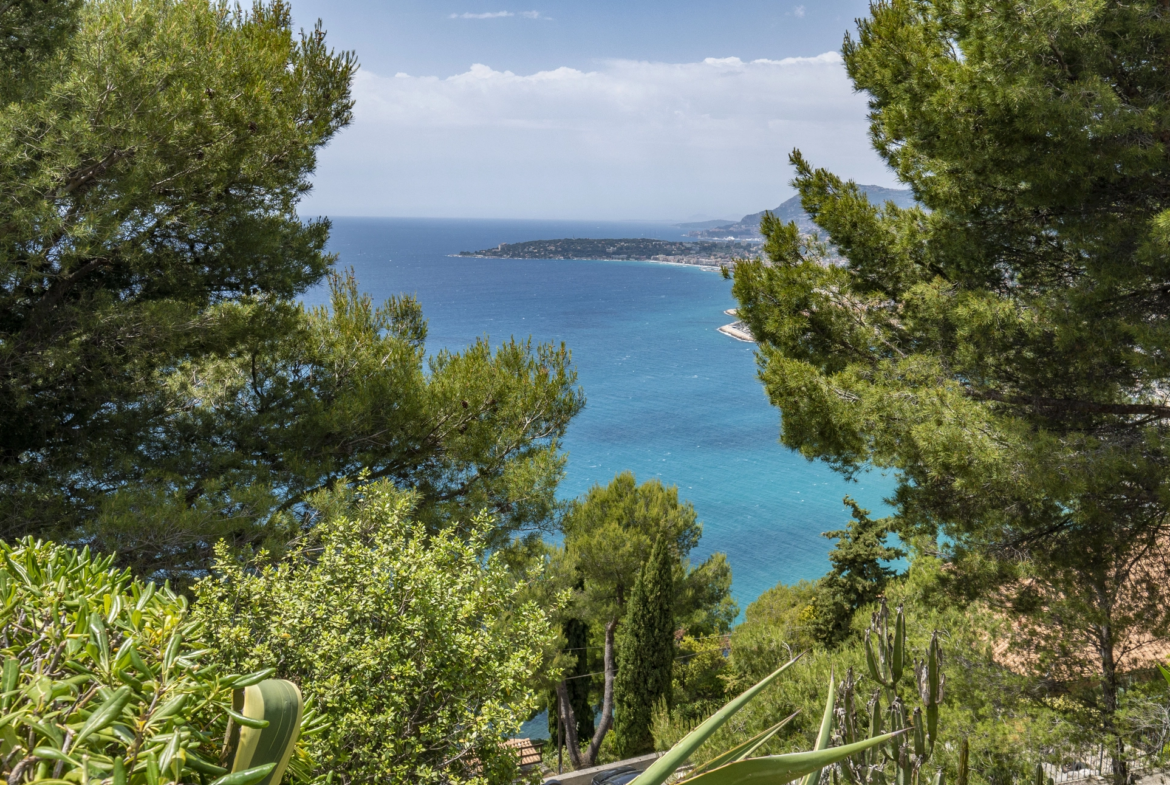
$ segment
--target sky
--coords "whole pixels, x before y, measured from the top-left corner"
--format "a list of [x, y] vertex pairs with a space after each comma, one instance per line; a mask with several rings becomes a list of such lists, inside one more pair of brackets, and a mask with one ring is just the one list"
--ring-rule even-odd
[[300, 209], [305, 215], [688, 221], [738, 217], [774, 207], [793, 194], [788, 153], [798, 147], [812, 163], [864, 184], [898, 185], [867, 139], [866, 97], [853, 91], [838, 53], [845, 33], [868, 8], [857, 0], [730, 0], [723, 2], [640, 0], [548, 0], [292, 0], [295, 22], [308, 29], [320, 18], [333, 47], [355, 51], [361, 64], [354, 86], [355, 120], [321, 152], [313, 190]]

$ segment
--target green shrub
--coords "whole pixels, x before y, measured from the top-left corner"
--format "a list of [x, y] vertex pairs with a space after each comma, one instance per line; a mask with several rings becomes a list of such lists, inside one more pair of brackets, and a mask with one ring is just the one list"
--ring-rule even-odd
[[218, 658], [230, 668], [250, 668], [273, 661], [280, 676], [295, 681], [329, 721], [328, 730], [311, 741], [310, 752], [330, 761], [334, 772], [346, 783], [512, 782], [517, 760], [500, 742], [519, 727], [535, 705], [534, 674], [553, 635], [548, 620], [536, 606], [521, 600], [523, 589], [496, 556], [485, 556], [486, 519], [474, 523], [470, 540], [445, 531], [429, 536], [423, 524], [411, 519], [410, 499], [384, 482], [365, 486], [360, 497], [348, 489], [315, 500], [321, 516], [300, 549], [275, 564], [240, 564], [222, 547], [212, 576], [197, 585], [197, 610]]
[[697, 723], [726, 702], [730, 696], [723, 678], [730, 662], [723, 654], [728, 644], [728, 636], [707, 636], [699, 638], [684, 635], [678, 646], [678, 658], [674, 664], [672, 693], [674, 702], [671, 711], [686, 723]]
[[[198, 624], [190, 618], [186, 600], [169, 589], [133, 580], [128, 570], [112, 570], [113, 556], [100, 558], [62, 546], [26, 539], [14, 545], [0, 543], [0, 658], [3, 662], [0, 702], [0, 774], [9, 783], [87, 783], [100, 780], [111, 785], [153, 785], [216, 781], [230, 763], [220, 759], [234, 687], [259, 681], [265, 674], [229, 675], [205, 661], [206, 649], [200, 649]], [[312, 763], [300, 751], [288, 769], [294, 778], [306, 776]]]

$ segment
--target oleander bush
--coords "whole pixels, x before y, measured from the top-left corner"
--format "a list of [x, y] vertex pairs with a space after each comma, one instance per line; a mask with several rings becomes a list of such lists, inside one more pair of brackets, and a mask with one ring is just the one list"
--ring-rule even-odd
[[[266, 776], [229, 774], [223, 742], [231, 713], [233, 690], [259, 682], [269, 672], [229, 673], [209, 662], [200, 635], [201, 624], [192, 619], [186, 599], [166, 587], [134, 580], [129, 571], [113, 569], [114, 558], [28, 538], [12, 544], [0, 543], [0, 775], [10, 785], [35, 782], [43, 784], [165, 785], [172, 783], [251, 785]], [[304, 781], [314, 766], [303, 750], [298, 747], [285, 778]], [[319, 727], [319, 721], [307, 714], [304, 727]]]

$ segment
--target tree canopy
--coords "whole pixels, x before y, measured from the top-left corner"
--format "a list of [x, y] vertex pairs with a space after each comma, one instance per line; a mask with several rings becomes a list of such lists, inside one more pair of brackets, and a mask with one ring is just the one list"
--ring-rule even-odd
[[851, 497], [844, 500], [853, 514], [846, 529], [824, 532], [823, 537], [839, 540], [829, 554], [830, 571], [817, 582], [817, 592], [814, 604], [815, 620], [812, 625], [821, 642], [830, 644], [840, 641], [849, 631], [855, 613], [866, 606], [877, 602], [896, 572], [888, 563], [906, 556], [905, 550], [885, 543], [892, 522], [887, 519], [874, 520]]
[[197, 584], [196, 614], [216, 660], [229, 670], [271, 664], [280, 676], [294, 681], [327, 721], [324, 731], [307, 742], [319, 765], [316, 778], [332, 775], [349, 784], [397, 781], [421, 783], [510, 782], [518, 775], [516, 756], [499, 742], [516, 731], [537, 698], [532, 678], [552, 632], [545, 612], [523, 598], [523, 586], [487, 548], [490, 520], [478, 518], [471, 534], [449, 530], [433, 533], [411, 516], [412, 498], [386, 481], [315, 496], [324, 518], [301, 545], [277, 564], [240, 561], [221, 547], [212, 575]]
[[[557, 442], [583, 401], [565, 349], [515, 341], [493, 348], [484, 340], [461, 352], [425, 353], [426, 324], [416, 302], [404, 296], [375, 305], [346, 273], [331, 274], [327, 220], [303, 221], [296, 212], [319, 151], [350, 119], [354, 55], [329, 50], [321, 27], [296, 36], [286, 4], [258, 2], [246, 10], [215, 1], [91, 0], [0, 5], [0, 184], [0, 198], [10, 207], [0, 224], [0, 492], [0, 536], [49, 535], [117, 552], [141, 574], [183, 578], [204, 571], [218, 539], [242, 547], [279, 547], [309, 524], [307, 495], [339, 483], [385, 478], [420, 492], [416, 516], [438, 530], [488, 509], [497, 517], [499, 543], [516, 531], [549, 525], [562, 468]], [[298, 301], [310, 288], [328, 284], [332, 295], [328, 308], [307, 308]]]
[[[602, 655], [601, 717], [585, 753], [578, 754], [576, 724], [565, 680], [556, 685], [573, 766], [592, 765], [613, 722], [614, 683], [619, 667], [616, 648], [618, 629], [626, 616], [632, 591], [659, 540], [669, 557], [671, 573], [670, 621], [675, 629], [689, 624], [700, 633], [727, 631], [738, 610], [730, 595], [731, 573], [724, 553], [714, 553], [698, 566], [692, 566], [687, 557], [700, 541], [702, 526], [691, 503], [679, 501], [677, 487], [666, 487], [657, 479], [638, 484], [632, 472], [621, 472], [606, 486], [595, 485], [582, 497], [569, 504], [562, 522], [564, 545], [554, 556], [564, 586], [575, 586], [571, 603], [562, 612], [566, 617], [584, 620], [600, 635]], [[665, 623], [665, 614], [655, 623]]]
[[772, 402], [783, 411], [782, 441], [849, 474], [870, 465], [896, 469], [898, 524], [910, 535], [947, 535], [939, 544], [980, 577], [971, 584], [999, 586], [1015, 612], [1047, 609], [1065, 637], [1077, 636], [1075, 671], [1096, 677], [1107, 731], [1116, 705], [1116, 668], [1142, 635], [1165, 633], [1168, 515], [1170, 331], [1170, 179], [1165, 54], [1170, 43], [1170, 17], [1163, 3], [1059, 0], [1025, 4], [892, 0], [876, 4], [843, 50], [849, 76], [869, 96], [871, 139], [900, 180], [912, 188], [920, 208], [871, 205], [854, 185], [792, 154], [802, 203], [824, 234], [825, 245], [768, 216], [763, 223], [769, 261], [740, 265], [734, 274], [740, 313], [760, 342], [760, 373]]

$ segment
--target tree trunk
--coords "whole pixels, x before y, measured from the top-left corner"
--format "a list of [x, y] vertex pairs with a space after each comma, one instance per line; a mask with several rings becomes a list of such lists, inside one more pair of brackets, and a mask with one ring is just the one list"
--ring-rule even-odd
[[594, 765], [603, 740], [613, 723], [615, 663], [615, 632], [619, 620], [613, 619], [605, 626], [604, 663], [604, 682], [601, 718], [588, 749], [582, 754], [579, 747], [576, 717], [569, 699], [569, 694], [566, 682], [562, 680], [556, 686], [560, 707], [560, 714], [565, 727], [565, 738], [569, 752], [570, 761], [574, 769], [586, 768]]
[[603, 740], [613, 724], [614, 688], [614, 681], [616, 673], [615, 658], [615, 633], [618, 622], [616, 618], [608, 622], [605, 629], [604, 656], [604, 678], [603, 699], [600, 722], [596, 730], [590, 745], [585, 754], [586, 766], [593, 766]]
[[1110, 604], [1103, 592], [1099, 592], [1099, 598], [1103, 606], [1100, 610], [1105, 613], [1105, 620], [1098, 628], [1099, 651], [1101, 660], [1103, 729], [1113, 769], [1112, 779], [1114, 785], [1128, 785], [1128, 769], [1125, 757], [1124, 740], [1118, 730], [1116, 718], [1119, 686], [1117, 677]]
[[556, 688], [560, 718], [560, 724], [564, 731], [564, 741], [567, 747], [571, 766], [575, 770], [582, 768], [582, 760], [579, 745], [575, 713], [570, 700], [566, 682], [562, 680], [557, 683]]

